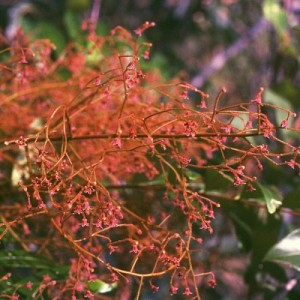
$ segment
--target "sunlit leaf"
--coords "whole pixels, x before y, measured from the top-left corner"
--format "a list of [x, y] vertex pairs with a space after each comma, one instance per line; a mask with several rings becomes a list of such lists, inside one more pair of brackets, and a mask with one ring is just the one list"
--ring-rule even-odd
[[90, 42], [87, 48], [88, 48], [88, 54], [86, 55], [86, 59], [87, 63], [91, 66], [99, 64], [99, 60], [100, 62], [102, 58], [103, 60], [103, 55], [101, 51], [93, 46]]
[[263, 11], [266, 18], [268, 20], [272, 23], [279, 35], [284, 35], [287, 30], [289, 25], [288, 22], [288, 18], [283, 8], [280, 6], [279, 1], [275, 0], [265, 0], [263, 6]]
[[247, 200], [262, 202], [266, 204], [268, 211], [271, 214], [275, 213], [278, 207], [281, 206], [282, 202], [282, 198], [275, 188], [264, 186], [258, 183], [254, 183], [253, 186], [256, 190], [254, 191], [248, 191], [246, 187], [241, 194], [241, 199], [249, 199]]
[[292, 232], [284, 238], [278, 243], [272, 247], [266, 255], [264, 259], [264, 260], [275, 261], [280, 263], [287, 264], [299, 270], [300, 270], [300, 229], [297, 229]]
[[99, 293], [101, 294], [110, 292], [116, 288], [117, 288], [118, 285], [117, 282], [109, 283], [107, 283], [101, 280], [97, 279], [97, 280], [92, 281], [88, 283], [88, 288], [94, 293]]

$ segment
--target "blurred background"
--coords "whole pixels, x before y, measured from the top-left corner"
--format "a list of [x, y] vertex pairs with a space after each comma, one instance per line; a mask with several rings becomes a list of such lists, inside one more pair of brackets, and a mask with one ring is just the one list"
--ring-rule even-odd
[[[223, 86], [229, 92], [222, 98], [223, 103], [247, 101], [255, 96], [260, 87], [265, 87], [264, 100], [299, 113], [300, 107], [300, 0], [294, 0], [110, 0], [0, 0], [0, 25], [3, 35], [1, 48], [10, 43], [20, 27], [33, 37], [50, 39], [57, 47], [56, 58], [68, 43], [76, 38], [83, 20], [89, 18], [96, 22], [96, 31], [100, 34], [108, 34], [117, 24], [133, 31], [146, 21], [154, 21], [157, 26], [145, 32], [146, 39], [153, 44], [151, 55], [151, 65], [160, 69], [166, 79], [180, 73], [185, 79], [214, 97]], [[259, 211], [254, 207], [228, 205], [224, 202], [222, 211], [218, 212], [214, 226], [215, 232], [213, 236], [206, 237], [205, 248], [201, 258], [205, 263], [206, 268], [214, 271], [219, 282], [215, 289], [203, 287], [203, 299], [237, 300], [242, 299], [272, 299], [277, 300], [292, 299], [300, 299], [300, 273], [296, 270], [271, 263], [262, 264], [261, 260], [276, 238], [284, 236], [290, 229], [299, 227], [299, 219], [297, 215], [286, 214], [279, 219], [273, 216], [259, 215]], [[299, 196], [299, 175], [290, 171], [270, 168], [265, 168], [264, 179], [268, 184], [277, 186], [285, 196], [285, 207], [300, 211]], [[207, 176], [207, 185], [215, 186], [222, 179]], [[145, 295], [143, 299], [162, 299], [161, 292], [157, 298], [153, 294]], [[170, 297], [166, 285], [166, 291], [162, 286], [161, 290], [166, 300]], [[300, 121], [297, 117], [293, 126], [299, 129]], [[274, 116], [274, 122], [280, 122], [282, 116]], [[173, 296], [173, 299], [185, 299], [184, 296]]]
[[39, 37], [45, 36], [53, 40], [59, 49], [63, 48], [67, 42], [76, 36], [74, 23], [85, 18], [94, 18], [97, 22], [97, 32], [106, 33], [115, 26], [120, 25], [130, 30], [134, 30], [146, 21], [153, 21], [157, 24], [154, 29], [146, 31], [145, 35], [153, 44], [152, 58], [153, 64], [160, 68], [167, 78], [181, 71], [186, 72], [187, 80], [213, 95], [224, 85], [230, 93], [230, 99], [251, 99], [261, 86], [271, 89], [285, 98], [299, 109], [300, 104], [297, 100], [299, 94], [298, 87], [300, 83], [299, 60], [299, 46], [300, 2], [296, 0], [145, 0], [25, 0], [0, 0], [0, 25], [8, 39], [12, 39], [17, 29], [18, 25], [22, 25], [23, 29]]

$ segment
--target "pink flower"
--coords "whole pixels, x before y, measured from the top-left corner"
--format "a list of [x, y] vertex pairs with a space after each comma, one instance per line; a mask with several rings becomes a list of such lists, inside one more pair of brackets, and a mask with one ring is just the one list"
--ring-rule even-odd
[[133, 244], [132, 249], [130, 252], [131, 253], [138, 253], [139, 249], [138, 248], [138, 242], [135, 242], [135, 244]]
[[280, 127], [285, 128], [288, 126], [288, 119], [286, 119], [281, 122]]
[[139, 36], [143, 35], [142, 34], [142, 29], [141, 28], [137, 28], [137, 29], [133, 31]]
[[19, 146], [20, 147], [26, 146], [27, 144], [27, 139], [22, 136], [20, 136], [18, 140], [16, 142]]
[[180, 96], [181, 98], [186, 100], [189, 99], [188, 95], [188, 91], [186, 90], [184, 90]]
[[149, 59], [150, 55], [150, 51], [148, 50], [146, 50], [143, 54], [143, 58], [147, 60]]
[[203, 98], [198, 106], [200, 108], [207, 108], [207, 107], [206, 103], [204, 99]]
[[56, 285], [56, 280], [53, 280], [48, 284], [53, 286]]
[[87, 289], [85, 296], [84, 294], [84, 298], [92, 298], [94, 296], [89, 289], [88, 291]]
[[255, 158], [257, 163], [257, 166], [259, 170], [263, 170], [263, 166], [260, 161], [259, 159]]
[[245, 184], [245, 181], [240, 178], [240, 177], [236, 175], [234, 178], [234, 185], [241, 185]]
[[264, 144], [262, 145], [257, 146], [257, 147], [260, 151], [262, 153], [268, 153], [268, 151], [269, 153], [268, 146]]
[[43, 277], [43, 281], [47, 282], [51, 281], [51, 277], [47, 274], [46, 273]]
[[187, 286], [186, 285], [185, 292], [184, 290], [183, 295], [191, 295], [192, 293], [189, 287]]
[[212, 280], [211, 278], [208, 282], [208, 285], [213, 288], [216, 286], [216, 281], [214, 277]]
[[150, 22], [146, 21], [143, 25], [135, 30], [134, 31], [137, 35], [141, 36], [143, 32], [144, 31], [149, 28], [152, 27], [156, 26], [155, 25], [155, 23], [154, 22]]
[[29, 282], [26, 283], [25, 286], [27, 289], [31, 290], [33, 285], [33, 283], [29, 281]]
[[293, 169], [296, 167], [294, 166], [299, 167], [300, 166], [299, 162], [298, 164], [294, 159], [292, 159], [286, 164], [289, 166]]
[[78, 292], [82, 292], [84, 289], [84, 284], [82, 283], [77, 283], [75, 287], [75, 290]]
[[121, 149], [122, 145], [122, 142], [120, 137], [116, 138], [113, 140], [113, 145], [120, 149]]
[[204, 243], [203, 242], [203, 239], [201, 238], [197, 238], [196, 241], [200, 244]]
[[193, 120], [186, 120], [184, 124], [185, 130], [185, 132], [184, 132], [186, 136], [190, 136], [195, 137], [196, 133], [196, 131], [198, 127], [199, 126], [197, 122]]
[[191, 161], [191, 159], [187, 158], [182, 155], [178, 155], [178, 157], [177, 157], [179, 164], [180, 162], [180, 167], [185, 168], [188, 166]]
[[31, 233], [29, 228], [27, 224], [28, 223], [23, 223], [23, 231], [25, 235], [27, 235]]
[[94, 186], [90, 183], [88, 183], [85, 187], [84, 185], [83, 192], [84, 193], [91, 195], [95, 190]]
[[118, 248], [117, 247], [110, 244], [107, 245], [109, 246], [107, 246], [109, 250], [109, 253], [112, 254], [112, 253], [117, 251]]
[[232, 126], [229, 124], [227, 124], [224, 126], [220, 128], [224, 130], [226, 134], [230, 134], [232, 129]]
[[153, 285], [150, 281], [150, 286], [152, 290], [153, 294], [154, 293], [158, 292], [159, 288], [160, 287]]
[[100, 86], [102, 82], [101, 78], [99, 75], [95, 80], [95, 84], [96, 86]]
[[247, 185], [247, 189], [250, 191], [255, 191], [256, 190], [251, 183], [248, 183]]
[[178, 288], [178, 287], [171, 285], [170, 290], [171, 295], [177, 294]]
[[256, 103], [260, 105], [262, 105], [262, 94], [264, 90], [265, 89], [261, 87], [259, 91], [253, 100], [251, 100], [252, 103]]
[[114, 282], [118, 281], [119, 280], [118, 276], [114, 273], [111, 273], [111, 281]]
[[89, 225], [87, 218], [83, 218], [82, 220], [82, 224], [81, 222], [80, 225], [82, 227], [88, 227]]
[[25, 64], [29, 63], [28, 62], [27, 60], [24, 52], [22, 48], [21, 51], [21, 58], [19, 62]]

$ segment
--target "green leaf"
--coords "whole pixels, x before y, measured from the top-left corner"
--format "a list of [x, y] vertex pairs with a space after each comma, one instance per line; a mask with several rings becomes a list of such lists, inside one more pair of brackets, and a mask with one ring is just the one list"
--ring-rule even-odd
[[[251, 206], [247, 206], [241, 201], [234, 201], [230, 207], [225, 207], [226, 211], [234, 225], [239, 244], [245, 252], [251, 251], [252, 253], [251, 259], [252, 271], [258, 267], [267, 252], [278, 240], [278, 234], [282, 224], [280, 216], [268, 213], [266, 210], [257, 209], [257, 207]], [[223, 204], [222, 207], [224, 209]]]
[[[300, 93], [299, 89], [292, 81], [285, 79], [284, 80], [273, 86], [272, 90], [278, 95], [290, 103], [292, 107], [296, 110], [300, 108], [300, 100], [299, 102]], [[300, 41], [300, 37], [299, 35], [299, 39]]]
[[56, 266], [55, 265], [52, 260], [50, 260], [43, 256], [39, 255], [35, 253], [29, 253], [25, 251], [19, 250], [15, 250], [17, 251], [1, 251], [0, 254], [0, 265], [4, 267], [17, 268], [25, 268], [46, 269], [53, 268]]
[[93, 43], [89, 43], [87, 46], [88, 54], [86, 55], [86, 59], [87, 63], [91, 66], [95, 66], [99, 64], [99, 63], [104, 57], [102, 52], [101, 49], [96, 48], [91, 44]]
[[49, 39], [56, 47], [57, 52], [60, 53], [65, 47], [67, 43], [66, 39], [59, 27], [55, 25], [52, 23], [45, 21], [41, 21], [35, 22], [26, 18], [22, 18], [22, 27], [24, 31], [25, 32], [29, 33], [33, 38], [38, 39]]
[[271, 214], [275, 213], [277, 208], [282, 205], [282, 198], [281, 196], [276, 189], [272, 187], [262, 186], [262, 185], [258, 183], [254, 183], [253, 186], [256, 190], [254, 191], [250, 191], [245, 187], [241, 194], [240, 198], [245, 199], [247, 199], [251, 201], [264, 202], [267, 206], [268, 212]]
[[299, 270], [300, 270], [300, 229], [297, 229], [292, 232], [271, 248], [266, 255], [264, 259], [264, 260], [271, 261], [275, 261], [280, 263], [287, 264]]
[[90, 2], [89, 0], [67, 0], [66, 5], [68, 9], [81, 12], [81, 13], [89, 8]]
[[251, 251], [252, 245], [252, 235], [253, 227], [247, 219], [251, 215], [251, 211], [247, 211], [247, 208], [243, 207], [240, 206], [233, 210], [229, 210], [228, 213], [235, 228], [235, 230], [237, 237], [239, 241], [239, 246], [240, 246], [247, 252]]
[[185, 172], [185, 174], [189, 181], [196, 181], [200, 178], [202, 178], [202, 176], [198, 173], [189, 169], [186, 169]]
[[[266, 89], [264, 93], [264, 98], [266, 102], [273, 104], [279, 107], [284, 108], [288, 110], [293, 111], [292, 105], [290, 104], [288, 100], [273, 91], [269, 89]], [[275, 112], [276, 120], [278, 125], [280, 125], [282, 121], [286, 119], [288, 115], [285, 111], [278, 109], [276, 109]], [[288, 127], [289, 125], [290, 127], [293, 120], [293, 118], [290, 118]]]
[[[43, 269], [35, 270], [33, 269], [25, 271], [22, 267], [21, 270], [14, 270], [12, 271], [9, 267], [8, 269], [13, 275], [6, 281], [0, 281], [0, 293], [10, 294], [17, 290], [17, 292], [20, 296], [20, 299], [25, 300], [32, 300], [33, 291], [37, 290], [40, 286], [44, 275], [48, 274], [53, 280], [64, 280], [69, 278], [69, 272], [70, 266], [55, 266], [52, 262], [48, 269]], [[33, 285], [31, 290], [25, 287], [25, 283], [31, 282]], [[0, 279], [2, 274], [4, 275], [0, 267]], [[1, 267], [2, 267], [1, 261], [0, 263]], [[48, 297], [44, 299], [49, 299]], [[1, 300], [3, 299], [0, 297]]]
[[109, 33], [111, 29], [109, 25], [109, 24], [106, 23], [101, 21], [98, 21], [97, 23], [96, 32], [97, 34], [102, 36], [109, 35]]
[[262, 267], [263, 272], [267, 272], [269, 274], [275, 279], [282, 283], [287, 282], [288, 278], [288, 277], [283, 266], [280, 265], [275, 262], [269, 261], [264, 261]]
[[263, 10], [265, 18], [271, 22], [275, 28], [279, 36], [283, 37], [286, 32], [287, 31], [289, 26], [288, 19], [287, 15], [284, 10], [280, 5], [278, 0], [265, 0], [263, 6]]
[[64, 23], [68, 32], [68, 33], [72, 39], [72, 40], [76, 40], [81, 31], [79, 20], [79, 16], [74, 13], [73, 11], [69, 10], [65, 13], [64, 18]]
[[163, 175], [164, 174], [160, 174], [153, 179], [154, 180], [149, 180], [141, 174], [140, 176], [136, 176], [134, 183], [135, 183], [142, 186], [149, 186], [164, 185], [165, 183], [165, 179]]
[[94, 293], [99, 293], [101, 294], [110, 292], [116, 288], [117, 288], [118, 284], [117, 282], [110, 283], [110, 284], [98, 279], [93, 281], [92, 281], [88, 283], [88, 288]]
[[219, 193], [224, 194], [224, 190], [225, 192], [232, 184], [233, 183], [231, 178], [225, 174], [221, 174], [221, 173], [214, 170], [207, 170], [206, 174], [205, 175], [205, 183], [206, 191]]

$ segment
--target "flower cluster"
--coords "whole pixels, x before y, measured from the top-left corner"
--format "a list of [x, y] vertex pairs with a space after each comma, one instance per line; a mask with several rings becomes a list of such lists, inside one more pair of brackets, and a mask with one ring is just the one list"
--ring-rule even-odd
[[[263, 89], [248, 103], [218, 107], [219, 95], [212, 110], [207, 109], [206, 101], [208, 95], [178, 78], [165, 82], [156, 70], [142, 70], [140, 61], [149, 58], [150, 44], [140, 40], [139, 36], [155, 23], [147, 22], [132, 34], [121, 27], [115, 28], [107, 38], [89, 34], [87, 38], [95, 49], [84, 49], [81, 43], [70, 45], [56, 62], [50, 57], [54, 46], [46, 41], [29, 42], [21, 37], [10, 50], [11, 57], [5, 65], [1, 60], [2, 89], [0, 118], [4, 120], [1, 132], [6, 142], [1, 149], [1, 163], [9, 164], [19, 182], [12, 187], [25, 195], [13, 202], [9, 198], [0, 203], [1, 215], [10, 221], [0, 223], [1, 238], [12, 231], [25, 250], [35, 249], [52, 260], [70, 266], [68, 277], [57, 281], [49, 275], [44, 277], [34, 293], [41, 296], [45, 290], [50, 298], [61, 299], [93, 298], [92, 281], [99, 277], [111, 287], [113, 282], [130, 282], [133, 276], [138, 284], [137, 291], [131, 291], [134, 298], [144, 287], [144, 280], [148, 280], [148, 285], [153, 292], [159, 292], [159, 280], [164, 276], [170, 279], [170, 294], [194, 295], [200, 300], [199, 288], [203, 282], [200, 263], [191, 259], [191, 254], [202, 248], [202, 237], [198, 234], [203, 230], [213, 234], [212, 221], [215, 217], [215, 211], [220, 205], [205, 193], [204, 173], [210, 170], [232, 179], [232, 191], [245, 186], [251, 188], [256, 178], [245, 166], [252, 163], [260, 172], [264, 160], [279, 165], [286, 165], [299, 170], [299, 149], [277, 137], [277, 131], [285, 129], [292, 112], [282, 109], [288, 116], [277, 128], [260, 109], [269, 105], [262, 102]], [[282, 144], [285, 152], [278, 153], [268, 146], [270, 141]], [[247, 139], [254, 136], [266, 139], [266, 143], [254, 144]], [[190, 169], [196, 170], [198, 181], [195, 185], [189, 174]], [[115, 285], [117, 296], [123, 291], [121, 285]], [[91, 56], [91, 50], [100, 53], [98, 60]], [[217, 283], [214, 277], [207, 282], [213, 288]], [[30, 291], [34, 285], [28, 281], [24, 286]], [[33, 227], [36, 216], [40, 221]], [[204, 186], [201, 191], [197, 185]]]

